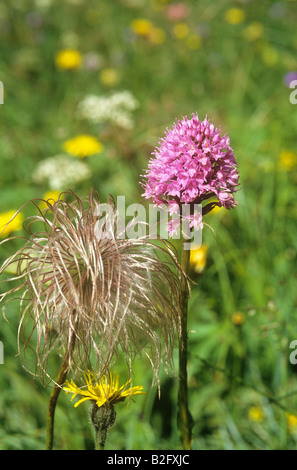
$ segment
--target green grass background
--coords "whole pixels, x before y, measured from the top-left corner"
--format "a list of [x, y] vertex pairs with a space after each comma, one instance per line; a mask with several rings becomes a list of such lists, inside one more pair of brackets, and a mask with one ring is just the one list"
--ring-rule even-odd
[[[206, 267], [201, 275], [192, 277], [198, 283], [193, 287], [189, 310], [189, 392], [190, 408], [195, 421], [193, 449], [296, 449], [297, 433], [287, 425], [287, 413], [297, 414], [297, 366], [290, 363], [290, 341], [297, 339], [296, 290], [297, 211], [296, 198], [297, 164], [286, 167], [279, 164], [279, 154], [284, 151], [296, 152], [297, 106], [289, 102], [290, 90], [284, 83], [284, 75], [297, 69], [296, 1], [263, 1], [189, 0], [183, 3], [190, 7], [192, 13], [181, 21], [187, 24], [190, 34], [200, 34], [201, 47], [189, 50], [186, 39], [177, 39], [173, 32], [174, 22], [166, 17], [167, 6], [175, 2], [162, 0], [71, 0], [34, 1], [0, 0], [0, 80], [4, 83], [5, 99], [0, 109], [0, 212], [16, 209], [32, 197], [41, 197], [50, 188], [32, 182], [33, 171], [41, 160], [60, 153], [64, 140], [83, 133], [94, 135], [104, 144], [104, 152], [87, 160], [92, 172], [90, 179], [71, 188], [84, 197], [92, 186], [104, 200], [107, 194], [126, 195], [127, 203], [140, 201], [142, 189], [139, 182], [152, 151], [167, 126], [171, 126], [175, 119], [196, 112], [202, 119], [206, 115], [228, 132], [239, 165], [241, 188], [237, 195], [237, 209], [207, 215], [207, 222], [213, 229], [205, 227], [202, 240], [208, 247]], [[50, 389], [42, 386], [22, 368], [17, 353], [18, 305], [12, 303], [7, 309], [8, 324], [0, 317], [0, 339], [4, 346], [4, 364], [0, 364], [0, 449], [43, 449], [45, 445], [45, 424]], [[117, 421], [108, 438], [106, 449], [180, 449], [176, 423], [177, 377], [161, 373], [161, 399], [155, 387], [151, 388], [151, 371], [143, 357], [135, 363], [135, 384], [143, 385], [148, 394], [136, 398], [134, 403], [120, 403], [117, 408]], [[79, 118], [76, 112], [79, 101], [88, 94], [106, 95], [119, 90], [130, 90], [140, 104], [133, 113], [134, 127], [129, 131], [110, 125], [95, 125]], [[68, 395], [60, 396], [56, 416], [55, 449], [92, 449], [94, 444], [86, 403], [74, 410]], [[71, 40], [74, 48], [84, 55], [92, 51], [100, 55], [100, 67], [92, 72], [83, 68], [71, 71], [57, 69], [54, 57]], [[166, 33], [164, 43], [154, 44], [131, 33], [131, 21], [144, 17]], [[255, 42], [245, 39], [245, 30], [253, 21], [263, 25], [263, 33]], [[244, 13], [244, 21], [236, 25], [226, 22], [225, 14], [231, 8], [241, 8]], [[105, 68], [114, 68], [118, 77], [117, 84], [105, 85], [99, 77]], [[257, 407], [263, 411], [263, 420], [253, 421], [249, 415], [250, 407]], [[239, 310], [244, 316], [243, 325], [234, 325], [232, 315]], [[0, 246], [0, 257], [2, 262], [15, 246]], [[32, 211], [29, 207], [24, 212], [29, 216]]]

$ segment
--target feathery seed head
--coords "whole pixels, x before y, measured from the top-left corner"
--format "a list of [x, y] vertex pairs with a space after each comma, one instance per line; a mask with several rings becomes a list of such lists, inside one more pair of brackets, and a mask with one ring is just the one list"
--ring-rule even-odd
[[[144, 237], [133, 240], [119, 237], [117, 225], [117, 210], [113, 200], [109, 198], [105, 217], [99, 214], [100, 201], [97, 193], [92, 190], [87, 198], [81, 199], [70, 190], [61, 194], [60, 198], [52, 203], [48, 200], [46, 210], [40, 210], [37, 202], [38, 215], [26, 219], [25, 227], [29, 233], [24, 246], [4, 262], [0, 270], [0, 275], [8, 268], [17, 263], [17, 275], [9, 280], [20, 283], [0, 296], [0, 301], [5, 300], [3, 309], [11, 295], [22, 291], [20, 304], [21, 314], [19, 330], [19, 351], [21, 356], [34, 340], [36, 354], [36, 374], [43, 378], [54, 378], [55, 372], [49, 372], [48, 362], [52, 353], [56, 352], [69, 359], [69, 368], [72, 372], [85, 371], [95, 367], [103, 375], [118, 355], [124, 355], [131, 374], [131, 364], [136, 354], [143, 350], [151, 363], [156, 380], [161, 362], [169, 364], [179, 316], [178, 301], [179, 289], [178, 262], [173, 251]], [[34, 224], [38, 224], [38, 231], [33, 230]]]

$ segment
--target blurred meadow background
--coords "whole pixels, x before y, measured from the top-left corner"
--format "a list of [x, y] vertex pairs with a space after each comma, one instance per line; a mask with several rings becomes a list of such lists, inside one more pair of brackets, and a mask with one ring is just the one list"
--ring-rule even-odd
[[[297, 441], [297, 366], [290, 362], [290, 343], [297, 338], [297, 276], [296, 261], [297, 239], [297, 150], [296, 146], [297, 106], [290, 102], [290, 82], [297, 79], [297, 1], [156, 0], [0, 0], [0, 77], [4, 90], [4, 102], [0, 107], [0, 225], [5, 224], [20, 206], [32, 198], [54, 198], [69, 187], [83, 197], [92, 186], [105, 201], [108, 194], [125, 195], [127, 204], [141, 201], [142, 188], [139, 182], [155, 145], [177, 118], [197, 112], [201, 120], [206, 115], [229, 134], [240, 172], [240, 190], [237, 194], [238, 206], [230, 211], [219, 209], [206, 216], [202, 248], [191, 257], [193, 286], [189, 309], [189, 405], [195, 422], [193, 449], [295, 449]], [[45, 426], [50, 389], [43, 386], [23, 369], [17, 356], [17, 335], [19, 308], [17, 302], [8, 305], [6, 311], [7, 322], [0, 317], [0, 338], [4, 351], [4, 363], [0, 365], [0, 449], [43, 449], [45, 445]], [[148, 394], [117, 405], [117, 420], [108, 437], [106, 449], [180, 449], [176, 423], [177, 377], [161, 372], [161, 399], [156, 387], [151, 388], [152, 373], [143, 357], [135, 363], [135, 385], [142, 385]], [[56, 412], [54, 449], [93, 449], [93, 433], [89, 425], [87, 403], [74, 409], [69, 396], [61, 393]], [[35, 213], [33, 205], [24, 208], [2, 237], [22, 235], [22, 219]], [[18, 240], [0, 246], [0, 263], [19, 246]], [[122, 384], [128, 378], [121, 375]]]

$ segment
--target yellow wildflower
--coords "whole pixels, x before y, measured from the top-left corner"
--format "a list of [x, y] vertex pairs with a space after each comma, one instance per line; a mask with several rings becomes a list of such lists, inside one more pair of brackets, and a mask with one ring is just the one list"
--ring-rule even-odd
[[58, 52], [56, 56], [56, 66], [62, 69], [75, 69], [80, 67], [82, 63], [82, 56], [79, 51], [72, 49], [66, 49]]
[[152, 43], [157, 45], [160, 44], [164, 43], [164, 42], [166, 38], [166, 34], [164, 30], [160, 28], [154, 27], [150, 32], [148, 36], [149, 41]]
[[243, 37], [248, 41], [253, 42], [251, 41], [255, 41], [261, 37], [264, 29], [262, 24], [260, 22], [254, 21], [244, 29], [243, 33]]
[[47, 201], [51, 204], [58, 200], [61, 193], [62, 192], [54, 190], [52, 191], [48, 191], [44, 194], [42, 198], [44, 201], [41, 202], [39, 206], [41, 210], [42, 210], [48, 207], [48, 206], [45, 201]]
[[113, 68], [104, 68], [100, 73], [100, 80], [104, 85], [108, 86], [112, 86], [116, 85], [119, 81], [120, 80], [120, 76], [117, 70]]
[[233, 324], [237, 325], [241, 325], [243, 324], [245, 320], [245, 316], [242, 312], [238, 311], [234, 313], [233, 312], [232, 319]]
[[295, 167], [297, 164], [297, 154], [291, 151], [284, 150], [279, 154], [278, 163], [279, 168], [283, 170], [288, 171]]
[[178, 39], [182, 39], [186, 38], [189, 34], [189, 29], [188, 25], [184, 22], [178, 22], [173, 28], [173, 32], [174, 36]]
[[262, 409], [258, 406], [253, 406], [249, 409], [248, 416], [249, 420], [252, 421], [257, 422], [261, 422], [264, 420], [265, 416], [265, 415]]
[[148, 21], [150, 20], [140, 18], [140, 19], [133, 20], [130, 25], [132, 30], [136, 35], [143, 36], [148, 36], [154, 27], [151, 21]]
[[230, 8], [225, 14], [225, 19], [227, 23], [235, 25], [239, 24], [243, 22], [245, 18], [245, 14], [243, 10], [239, 8]]
[[88, 372], [88, 374], [84, 374], [84, 376], [87, 388], [79, 388], [72, 379], [70, 383], [68, 380], [62, 390], [73, 394], [71, 401], [76, 395], [80, 395], [82, 398], [74, 404], [75, 408], [84, 401], [90, 400], [96, 403], [99, 408], [106, 403], [112, 405], [125, 400], [127, 398], [136, 395], [145, 394], [142, 386], [128, 387], [130, 380], [120, 387], [119, 386], [119, 376], [116, 372], [110, 373], [108, 378], [105, 374], [99, 381], [96, 381], [96, 376], [92, 372]]
[[[14, 210], [9, 210], [9, 211], [2, 213], [0, 213], [0, 237], [3, 238], [7, 237], [10, 233], [17, 231], [20, 231], [22, 228], [22, 224], [24, 219], [22, 214], [20, 213], [19, 213], [15, 216], [13, 220], [11, 220], [16, 213], [18, 211]], [[7, 226], [5, 225], [8, 224]]]
[[95, 137], [88, 135], [80, 135], [76, 137], [68, 140], [64, 142], [63, 149], [71, 155], [76, 157], [83, 158], [90, 156], [94, 154], [102, 152], [103, 146]]
[[201, 273], [204, 269], [206, 265], [207, 253], [208, 247], [205, 245], [201, 245], [200, 247], [192, 249], [190, 253], [190, 265], [196, 273]]
[[153, 44], [160, 44], [164, 42], [166, 37], [166, 34], [164, 30], [160, 28], [154, 26], [152, 22], [146, 19], [138, 18], [140, 19], [133, 20], [130, 25], [131, 29], [135, 35], [143, 37]]
[[288, 428], [290, 433], [296, 433], [297, 429], [297, 416], [293, 414], [289, 413], [288, 412], [286, 416], [287, 418], [287, 422]]

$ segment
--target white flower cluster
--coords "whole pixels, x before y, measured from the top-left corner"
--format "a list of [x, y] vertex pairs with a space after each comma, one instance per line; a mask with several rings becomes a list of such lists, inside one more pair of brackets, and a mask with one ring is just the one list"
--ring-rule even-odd
[[131, 129], [133, 126], [133, 120], [131, 114], [138, 106], [138, 102], [130, 91], [123, 91], [119, 92], [116, 92], [109, 96], [88, 95], [81, 101], [78, 108], [80, 116], [95, 123], [109, 122], [117, 125], [125, 129]]
[[91, 176], [91, 172], [88, 166], [83, 162], [73, 159], [65, 154], [61, 154], [44, 159], [38, 164], [32, 178], [35, 183], [47, 183], [51, 190], [62, 190], [66, 188], [70, 185], [75, 184], [87, 179]]

